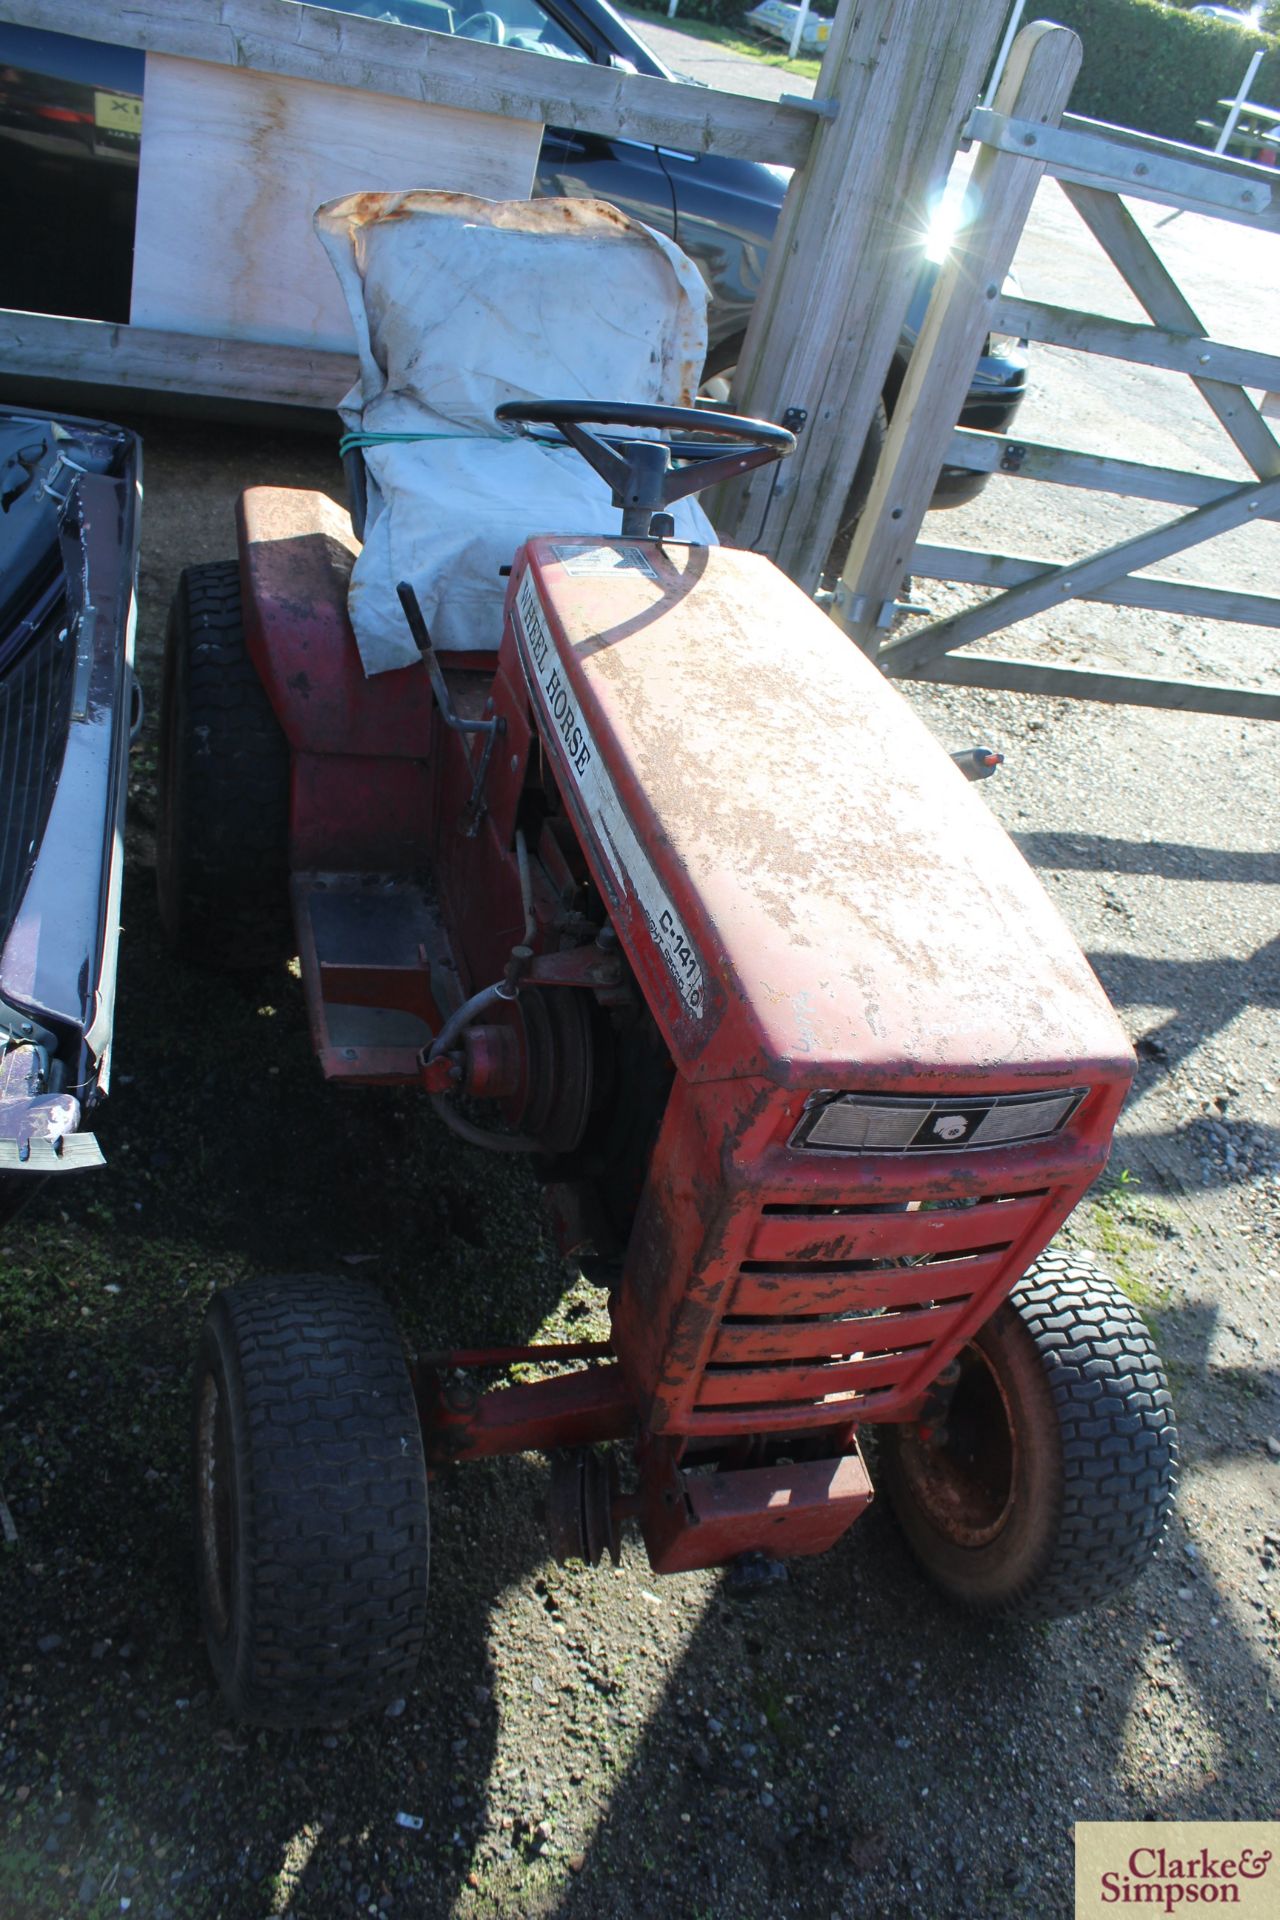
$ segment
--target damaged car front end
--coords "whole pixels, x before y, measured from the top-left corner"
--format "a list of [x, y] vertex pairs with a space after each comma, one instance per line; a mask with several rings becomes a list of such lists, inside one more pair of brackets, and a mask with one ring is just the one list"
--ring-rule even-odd
[[134, 433], [108, 424], [0, 407], [0, 1216], [12, 1213], [42, 1175], [101, 1165], [101, 1150], [85, 1123], [108, 1087], [114, 1010], [128, 749], [139, 713], [132, 669], [141, 493], [141, 445]]

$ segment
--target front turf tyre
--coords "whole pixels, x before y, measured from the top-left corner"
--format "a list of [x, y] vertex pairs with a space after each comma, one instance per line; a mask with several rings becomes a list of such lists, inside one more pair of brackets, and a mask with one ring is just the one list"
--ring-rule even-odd
[[410, 1689], [424, 1637], [429, 1555], [427, 1484], [416, 1401], [391, 1313], [375, 1292], [363, 1286], [320, 1277], [253, 1282], [215, 1295], [202, 1330], [196, 1366], [193, 1439], [198, 1587], [209, 1660], [231, 1712], [247, 1722], [276, 1727], [328, 1726], [377, 1709]]
[[192, 566], [183, 571], [171, 607], [165, 645], [160, 724], [157, 883], [160, 918], [169, 943], [187, 960], [230, 970], [255, 970], [289, 957], [294, 950], [288, 890], [290, 760], [287, 742], [245, 645], [237, 561]]
[[1147, 1328], [1134, 1308], [1109, 1279], [1074, 1254], [1043, 1255], [960, 1355], [960, 1375], [941, 1426], [885, 1426], [878, 1430], [882, 1484], [914, 1555], [937, 1586], [971, 1612], [1044, 1620], [1074, 1614], [1122, 1592], [1141, 1574], [1166, 1528], [1176, 1476], [1177, 1437], [1165, 1374]]

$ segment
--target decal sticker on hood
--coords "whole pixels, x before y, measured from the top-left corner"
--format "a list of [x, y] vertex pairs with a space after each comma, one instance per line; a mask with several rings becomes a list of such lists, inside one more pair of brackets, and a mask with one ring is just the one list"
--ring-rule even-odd
[[615, 907], [630, 895], [640, 905], [650, 933], [688, 1014], [701, 1020], [705, 1003], [705, 983], [700, 959], [671, 901], [640, 844], [603, 765], [599, 751], [567, 683], [532, 573], [525, 571], [514, 600], [515, 625], [527, 676], [552, 732], [559, 738], [564, 758], [591, 826], [613, 887]]
[[553, 543], [551, 552], [570, 576], [605, 576], [628, 571], [640, 573], [657, 582], [658, 575], [641, 549], [633, 546], [601, 545], [587, 548], [580, 545], [564, 546]]

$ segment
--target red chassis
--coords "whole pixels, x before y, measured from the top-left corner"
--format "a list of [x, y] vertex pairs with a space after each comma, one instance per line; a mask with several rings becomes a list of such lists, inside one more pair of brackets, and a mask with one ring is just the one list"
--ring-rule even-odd
[[[290, 748], [292, 903], [315, 1047], [330, 1079], [421, 1085], [459, 1126], [455, 1095], [485, 1102], [543, 1155], [563, 1246], [610, 1285], [612, 1340], [602, 1348], [437, 1355], [414, 1371], [428, 1465], [526, 1449], [571, 1450], [560, 1543], [593, 1559], [632, 1514], [659, 1572], [718, 1564], [755, 1549], [781, 1555], [824, 1551], [871, 1499], [858, 1428], [944, 1419], [954, 1366], [1102, 1169], [1133, 1065], [1125, 1038], [1076, 946], [999, 826], [873, 667], [759, 555], [652, 540], [533, 539], [515, 556], [498, 655], [437, 656], [437, 695], [426, 664], [365, 679], [344, 610], [354, 544], [346, 518], [319, 495], [257, 488], [241, 501], [241, 579], [247, 647]], [[445, 1383], [453, 1369], [539, 1357], [587, 1362], [533, 1384], [478, 1392]], [[604, 1441], [631, 1442], [639, 1489], [624, 1497], [582, 1450]], [[482, 1010], [457, 1027], [456, 1010], [496, 985]]]

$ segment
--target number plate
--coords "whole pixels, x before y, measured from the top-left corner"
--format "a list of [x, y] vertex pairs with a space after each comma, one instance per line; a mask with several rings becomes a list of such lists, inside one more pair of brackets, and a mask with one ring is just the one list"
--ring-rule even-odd
[[135, 135], [140, 135], [142, 123], [142, 98], [138, 96], [95, 90], [94, 99], [94, 122], [97, 129]]

